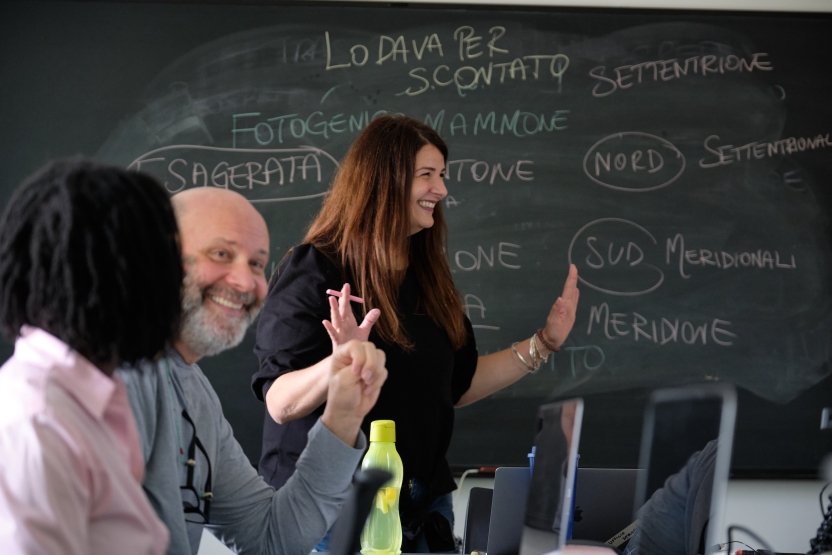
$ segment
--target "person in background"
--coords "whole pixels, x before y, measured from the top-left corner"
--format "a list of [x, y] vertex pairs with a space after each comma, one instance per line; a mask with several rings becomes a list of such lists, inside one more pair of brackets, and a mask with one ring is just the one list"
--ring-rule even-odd
[[710, 516], [714, 477], [718, 445], [718, 439], [712, 439], [702, 449], [692, 454], [681, 470], [667, 478], [663, 486], [654, 492], [649, 500], [639, 509], [638, 516], [639, 525], [624, 550], [625, 555], [695, 555], [705, 553], [708, 523]]
[[[372, 121], [360, 134], [342, 162], [326, 198], [303, 241], [285, 257], [272, 284], [257, 330], [255, 352], [261, 364], [252, 381], [253, 392], [267, 407], [260, 472], [276, 488], [282, 487], [293, 473], [308, 431], [326, 407], [326, 368], [316, 363], [347, 339], [369, 339], [387, 354], [389, 376], [378, 402], [363, 423], [366, 432], [372, 420], [387, 419], [396, 421], [397, 450], [403, 459], [406, 486], [402, 492], [403, 552], [454, 550], [451, 491], [456, 489], [446, 457], [453, 429], [454, 409], [477, 401], [517, 381], [535, 369], [566, 340], [574, 322], [578, 297], [576, 268], [571, 265], [562, 295], [551, 308], [544, 326], [536, 334], [492, 355], [478, 356], [471, 323], [466, 316], [445, 256], [446, 232], [440, 201], [448, 194], [444, 179], [448, 150], [443, 140], [429, 127], [411, 118], [382, 116]], [[363, 300], [363, 304], [349, 304], [350, 285]], [[326, 290], [341, 290], [340, 303], [327, 299]], [[359, 327], [351, 305], [365, 318]], [[325, 539], [317, 549], [327, 550]]]
[[136, 365], [140, 371], [126, 368], [117, 371], [125, 380], [137, 422], [147, 473], [143, 484], [145, 492], [172, 535], [169, 554], [197, 555], [204, 528], [237, 553], [306, 555], [335, 520], [367, 443], [359, 425], [377, 398], [386, 377], [385, 356], [370, 343], [353, 341], [342, 344], [323, 361], [327, 408], [308, 430], [307, 448], [299, 460], [295, 476], [278, 493], [257, 474], [235, 438], [214, 390], [197, 364], [202, 357], [214, 355], [237, 345], [259, 312], [266, 294], [265, 268], [269, 257], [269, 236], [265, 221], [249, 202], [236, 192], [214, 188], [200, 188], [183, 191], [172, 199], [180, 230], [185, 274], [182, 304], [182, 324], [175, 339], [165, 350], [162, 357]]
[[174, 335], [180, 317], [182, 276], [177, 227], [168, 197], [160, 185], [148, 176], [82, 161], [54, 161], [22, 185], [7, 204], [0, 226], [0, 325], [5, 336], [16, 343], [13, 356], [0, 368], [0, 540], [3, 554], [109, 555], [115, 553], [163, 554], [168, 544], [168, 533], [139, 486], [145, 470], [136, 427], [122, 380], [112, 374], [118, 364], [155, 356]]

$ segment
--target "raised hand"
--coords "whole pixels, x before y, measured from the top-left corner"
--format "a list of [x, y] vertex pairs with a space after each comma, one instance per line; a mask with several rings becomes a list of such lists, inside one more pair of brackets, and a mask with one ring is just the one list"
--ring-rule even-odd
[[333, 351], [338, 345], [342, 345], [352, 340], [367, 341], [372, 327], [380, 316], [380, 309], [373, 309], [369, 311], [360, 325], [358, 325], [350, 305], [350, 285], [345, 283], [341, 290], [341, 298], [329, 296], [331, 320], [324, 320], [323, 323], [333, 343]]
[[323, 424], [347, 444], [353, 445], [363, 418], [376, 403], [381, 388], [387, 377], [385, 354], [371, 343], [353, 340], [337, 346], [333, 350], [326, 404], [322, 418]]
[[561, 296], [556, 300], [549, 313], [543, 333], [546, 340], [555, 346], [560, 347], [566, 340], [574, 324], [579, 296], [579, 290], [577, 289], [578, 273], [576, 266], [572, 263]]

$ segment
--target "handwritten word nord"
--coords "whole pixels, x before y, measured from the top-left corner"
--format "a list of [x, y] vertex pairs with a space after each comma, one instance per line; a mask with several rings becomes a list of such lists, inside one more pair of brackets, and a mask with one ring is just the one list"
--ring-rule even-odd
[[588, 151], [583, 160], [584, 173], [594, 182], [611, 189], [628, 192], [645, 192], [652, 191], [668, 186], [679, 178], [684, 171], [686, 164], [685, 156], [670, 142], [660, 137], [642, 132], [624, 132], [608, 136], [595, 143]]
[[699, 160], [699, 166], [707, 169], [731, 164], [745, 160], [756, 160], [822, 148], [831, 147], [830, 133], [820, 134], [813, 138], [797, 137], [791, 137], [773, 142], [753, 142], [738, 147], [728, 144], [712, 146], [712, 143], [720, 140], [719, 135], [710, 135], [704, 141], [704, 148], [713, 156]]
[[252, 202], [274, 202], [305, 199], [323, 196], [328, 183], [338, 166], [337, 160], [319, 148], [305, 147], [290, 149], [235, 149], [188, 145], [173, 145], [148, 152], [132, 162], [127, 169], [150, 173], [159, 179], [170, 193], [174, 194], [191, 187], [214, 187], [237, 190]]
[[519, 160], [509, 164], [504, 170], [502, 162], [490, 163], [473, 159], [448, 160], [447, 166], [446, 179], [451, 180], [462, 181], [463, 171], [466, 178], [470, 175], [473, 180], [478, 183], [486, 181], [490, 184], [494, 184], [499, 175], [502, 182], [510, 182], [513, 177], [521, 181], [530, 181], [534, 179], [533, 169], [526, 169], [534, 163], [528, 160]]
[[678, 270], [681, 277], [689, 280], [690, 274], [685, 274], [685, 265], [698, 266], [711, 266], [719, 269], [726, 270], [733, 268], [750, 267], [773, 270], [791, 270], [796, 269], [795, 257], [792, 253], [785, 262], [781, 262], [780, 252], [776, 250], [772, 251], [759, 249], [755, 252], [730, 252], [704, 249], [686, 249], [684, 235], [678, 234], [672, 239], [668, 238], [666, 242], [666, 264], [671, 265], [671, 255], [675, 255], [678, 263]]
[[628, 313], [612, 312], [609, 306], [606, 302], [598, 306], [593, 305], [590, 309], [589, 322], [586, 335], [592, 335], [594, 325], [599, 325], [607, 339], [627, 338], [636, 341], [647, 341], [661, 346], [671, 343], [681, 343], [686, 345], [707, 344], [709, 340], [716, 345], [726, 347], [733, 345], [732, 339], [738, 338], [736, 334], [726, 329], [731, 326], [731, 322], [715, 318], [708, 322], [695, 324], [690, 321], [673, 318], [649, 319], [636, 312]]
[[[460, 250], [455, 253], [454, 259], [456, 267], [463, 271], [477, 271], [484, 267], [483, 262], [490, 268], [494, 268], [495, 264], [495, 250], [494, 246], [490, 246], [488, 252], [481, 246], [477, 246], [477, 251], [476, 255], [470, 252], [464, 250]], [[508, 269], [516, 270], [522, 267], [518, 264], [514, 264], [514, 259], [520, 255], [510, 249], [521, 249], [520, 245], [504, 242], [499, 242], [497, 248], [497, 252], [496, 261], [498, 265]]]
[[715, 73], [723, 74], [727, 72], [751, 72], [755, 70], [766, 71], [774, 70], [771, 63], [760, 59], [769, 55], [765, 53], [754, 53], [750, 61], [735, 55], [722, 56], [708, 55], [690, 57], [681, 62], [676, 58], [666, 60], [650, 61], [632, 65], [623, 65], [613, 69], [614, 78], [605, 76], [606, 66], [597, 66], [589, 71], [589, 76], [599, 81], [592, 89], [592, 96], [597, 97], [606, 97], [621, 89], [628, 89], [649, 79], [652, 73], [652, 81], [668, 81], [692, 75], [700, 74], [704, 76]]

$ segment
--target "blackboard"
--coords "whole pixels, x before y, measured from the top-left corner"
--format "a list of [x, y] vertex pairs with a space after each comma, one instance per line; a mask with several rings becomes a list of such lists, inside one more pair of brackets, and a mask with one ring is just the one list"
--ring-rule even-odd
[[[821, 409], [830, 403], [830, 335], [832, 331], [832, 251], [829, 238], [832, 126], [829, 92], [832, 88], [832, 19], [824, 15], [608, 10], [442, 8], [410, 5], [28, 2], [0, 6], [0, 153], [0, 200], [4, 203], [19, 180], [50, 158], [78, 153], [153, 173], [174, 193], [190, 186], [229, 186], [250, 198], [269, 222], [273, 264], [300, 239], [346, 149], [366, 122], [381, 113], [405, 113], [437, 128], [450, 146], [445, 211], [450, 231], [448, 257], [483, 353], [493, 352], [533, 333], [543, 322], [571, 261], [579, 266], [582, 294], [576, 327], [566, 347], [539, 372], [489, 399], [459, 411], [450, 458], [451, 465], [524, 464], [537, 405], [576, 394], [587, 398], [581, 463], [587, 466], [636, 466], [643, 403], [650, 388], [711, 381], [737, 383], [740, 395], [734, 474], [808, 475], [832, 446], [832, 433], [819, 431]], [[222, 398], [227, 415], [252, 461], [258, 459], [263, 408], [250, 394], [247, 383], [256, 366], [251, 333], [239, 348], [201, 363]]]

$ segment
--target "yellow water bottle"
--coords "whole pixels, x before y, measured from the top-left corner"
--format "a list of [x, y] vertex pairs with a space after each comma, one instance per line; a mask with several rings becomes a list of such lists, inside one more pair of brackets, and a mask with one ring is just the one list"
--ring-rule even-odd
[[401, 459], [395, 448], [395, 422], [391, 420], [380, 420], [371, 422], [370, 441], [369, 449], [362, 462], [361, 470], [376, 468], [384, 470], [392, 474], [393, 478], [381, 487], [377, 493], [369, 517], [361, 535], [361, 553], [365, 555], [397, 555], [401, 554], [402, 532], [399, 511], [399, 499], [403, 476], [403, 467]]

